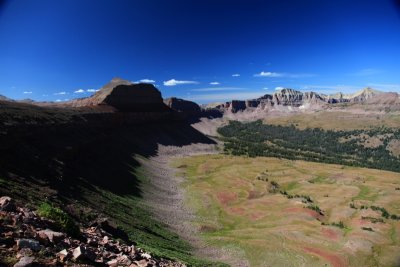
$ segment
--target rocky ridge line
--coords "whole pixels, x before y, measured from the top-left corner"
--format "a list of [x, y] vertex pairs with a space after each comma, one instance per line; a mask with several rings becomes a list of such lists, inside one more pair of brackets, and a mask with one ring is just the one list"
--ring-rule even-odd
[[[331, 95], [320, 94], [315, 92], [303, 92], [288, 88], [284, 88], [272, 94], [267, 94], [256, 99], [244, 100], [233, 100], [229, 102], [218, 104], [210, 108], [213, 108], [234, 113], [248, 109], [256, 109], [267, 110], [277, 106], [302, 107], [308, 106], [317, 107], [321, 107], [325, 105], [341, 103], [372, 103], [378, 97], [384, 98], [393, 97], [393, 93], [385, 93], [370, 88], [366, 88], [354, 94], [347, 95], [342, 93]], [[398, 94], [394, 93], [396, 98], [400, 99]]]

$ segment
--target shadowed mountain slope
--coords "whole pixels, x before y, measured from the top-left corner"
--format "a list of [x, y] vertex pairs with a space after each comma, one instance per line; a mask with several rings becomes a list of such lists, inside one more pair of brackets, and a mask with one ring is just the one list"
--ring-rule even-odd
[[100, 105], [112, 105], [113, 110], [83, 106], [76, 108], [69, 106], [57, 106], [45, 107], [36, 105], [4, 101], [0, 102], [0, 195], [7, 195], [35, 207], [44, 202], [49, 202], [69, 213], [76, 221], [85, 226], [105, 217], [117, 225], [120, 232], [119, 238], [128, 242], [133, 241], [155, 255], [180, 260], [195, 266], [207, 266], [212, 263], [194, 258], [190, 244], [182, 240], [154, 217], [142, 196], [142, 189], [146, 184], [147, 179], [141, 168], [138, 159], [144, 160], [157, 154], [159, 144], [165, 145], [182, 146], [194, 143], [214, 144], [214, 142], [193, 128], [178, 114], [170, 109], [164, 104], [160, 93], [153, 86], [141, 85], [117, 85], [106, 94]]

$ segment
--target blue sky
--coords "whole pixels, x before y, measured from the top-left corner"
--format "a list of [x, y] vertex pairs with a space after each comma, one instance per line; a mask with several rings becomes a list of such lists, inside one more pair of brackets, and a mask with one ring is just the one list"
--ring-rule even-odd
[[0, 2], [0, 94], [17, 99], [29, 98], [37, 100], [62, 100], [88, 96], [115, 76], [134, 81], [146, 80], [155, 83], [165, 97], [176, 96], [202, 103], [225, 100], [254, 98], [282, 87], [330, 93], [339, 91], [352, 92], [367, 86], [387, 91], [400, 91], [400, 12], [392, 0], [335, 0], [286, 0], [201, 0], [120, 0], [116, 1], [86, 0], [15, 0]]

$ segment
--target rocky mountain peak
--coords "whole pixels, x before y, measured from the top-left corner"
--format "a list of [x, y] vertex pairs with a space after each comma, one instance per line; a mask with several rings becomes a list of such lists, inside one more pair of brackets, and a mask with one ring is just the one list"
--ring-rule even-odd
[[362, 102], [371, 99], [376, 96], [382, 93], [381, 91], [375, 90], [369, 87], [368, 87], [359, 91], [352, 95], [350, 101], [353, 102]]
[[288, 88], [283, 88], [278, 90], [274, 93], [277, 94], [281, 94], [288, 95], [301, 94], [301, 92], [294, 89]]

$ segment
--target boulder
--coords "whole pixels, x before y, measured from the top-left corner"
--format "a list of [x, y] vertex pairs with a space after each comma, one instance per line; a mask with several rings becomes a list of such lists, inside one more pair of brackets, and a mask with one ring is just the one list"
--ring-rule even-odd
[[118, 260], [116, 259], [115, 259], [108, 261], [107, 264], [109, 267], [117, 267], [118, 265]]
[[62, 262], [64, 262], [71, 258], [72, 256], [70, 252], [65, 249], [57, 253], [57, 255], [56, 255], [58, 259]]
[[21, 258], [18, 263], [15, 264], [14, 267], [27, 267], [32, 266], [33, 263], [35, 259], [34, 257], [25, 256]]
[[152, 258], [150, 254], [146, 253], [142, 253], [139, 255], [143, 258], [148, 260]]
[[91, 249], [86, 247], [82, 245], [80, 245], [73, 250], [73, 258], [75, 261], [84, 260], [88, 260], [93, 261], [96, 259], [96, 255]]
[[134, 264], [136, 264], [132, 266], [134, 266], [137, 267], [135, 266], [140, 267], [147, 267], [148, 265], [148, 261], [145, 259], [143, 259], [139, 261], [135, 261]]
[[40, 242], [46, 240], [44, 243], [48, 242], [47, 241], [47, 240], [50, 241], [52, 243], [57, 244], [62, 241], [65, 237], [65, 234], [60, 232], [56, 232], [49, 229], [45, 229], [47, 230], [43, 230], [39, 231], [36, 233]]
[[16, 211], [16, 208], [15, 201], [11, 198], [7, 196], [4, 196], [0, 198], [0, 211], [6, 211], [11, 212]]
[[119, 266], [129, 266], [133, 263], [132, 262], [128, 257], [128, 256], [125, 255], [121, 255], [117, 257], [117, 261]]
[[17, 245], [18, 249], [28, 248], [32, 250], [33, 251], [40, 251], [41, 249], [41, 247], [38, 241], [31, 239], [17, 239]]
[[32, 256], [33, 252], [31, 249], [27, 248], [22, 248], [24, 249], [20, 249], [17, 254], [16, 257], [18, 259], [19, 259], [25, 256]]
[[84, 254], [85, 252], [85, 248], [83, 246], [80, 246], [76, 247], [73, 251], [73, 259], [77, 261], [77, 260], [81, 260], [85, 258]]

